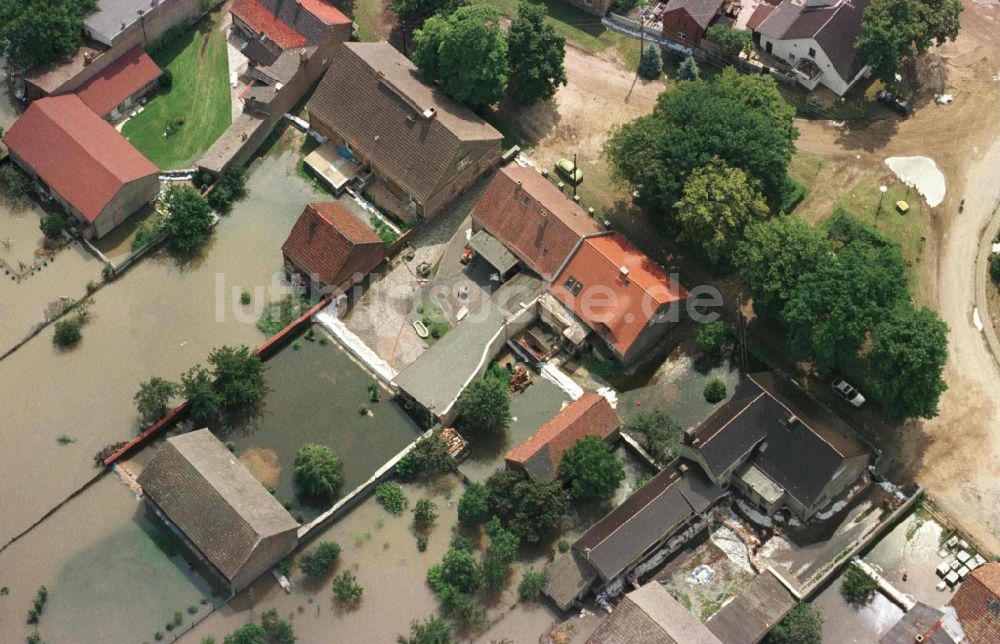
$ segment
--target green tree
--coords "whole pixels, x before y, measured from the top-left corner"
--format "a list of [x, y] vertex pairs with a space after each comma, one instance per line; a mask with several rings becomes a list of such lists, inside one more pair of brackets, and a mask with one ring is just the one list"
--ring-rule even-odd
[[485, 526], [485, 531], [491, 540], [482, 564], [483, 585], [491, 592], [499, 592], [505, 588], [510, 574], [511, 564], [515, 559], [520, 540], [517, 536], [503, 527], [499, 518], [494, 516]]
[[401, 515], [409, 502], [401, 486], [397, 483], [389, 481], [376, 485], [375, 490], [376, 499], [382, 504], [384, 508], [392, 514], [397, 515]]
[[213, 369], [213, 374], [221, 405], [230, 408], [254, 404], [268, 391], [264, 377], [264, 365], [262, 360], [245, 345], [237, 348], [224, 346], [211, 352], [208, 359]]
[[179, 385], [159, 377], [153, 377], [141, 383], [134, 398], [137, 410], [143, 420], [147, 423], [154, 423], [166, 414], [168, 404], [173, 397], [180, 393], [181, 389]]
[[508, 33], [508, 59], [510, 70], [508, 93], [523, 105], [531, 105], [539, 101], [552, 99], [559, 85], [568, 83], [563, 64], [565, 53], [565, 39], [557, 34], [552, 26], [546, 22], [548, 11], [545, 5], [534, 0], [521, 0], [516, 18], [512, 21]]
[[845, 568], [842, 578], [841, 593], [848, 602], [858, 604], [864, 604], [871, 600], [877, 588], [877, 583], [858, 566], [852, 563]]
[[16, 68], [23, 69], [47, 64], [75, 51], [82, 43], [82, 25], [84, 17], [98, 9], [98, 0], [0, 0], [0, 42], [4, 43], [9, 62]]
[[710, 322], [699, 327], [696, 337], [696, 343], [700, 351], [709, 359], [717, 359], [726, 343], [726, 333], [724, 324], [720, 321]]
[[357, 581], [355, 575], [349, 571], [345, 571], [334, 579], [332, 586], [335, 597], [340, 603], [345, 604], [356, 605], [360, 603], [363, 595], [363, 589]]
[[423, 476], [432, 476], [450, 473], [457, 470], [457, 464], [448, 451], [448, 444], [438, 431], [418, 441], [412, 450], [402, 457], [396, 467], [396, 473], [402, 481], [411, 481]]
[[822, 644], [823, 613], [813, 605], [805, 602], [801, 602], [787, 614], [785, 618], [771, 630], [766, 639], [767, 644]]
[[54, 332], [53, 341], [59, 346], [65, 348], [71, 347], [77, 344], [82, 338], [82, 323], [80, 319], [75, 316], [69, 316], [57, 321], [54, 328]]
[[464, 6], [469, 5], [468, 0], [391, 0], [390, 7], [395, 14], [411, 27], [419, 27], [429, 18], [436, 15], [445, 16]]
[[662, 60], [661, 53], [658, 46], [651, 44], [643, 48], [639, 61], [638, 74], [643, 78], [649, 80], [655, 80], [659, 78], [662, 72]]
[[40, 228], [47, 240], [57, 240], [61, 238], [66, 226], [66, 221], [59, 213], [49, 213], [42, 218], [40, 222]]
[[991, 254], [989, 260], [989, 268], [988, 268], [990, 276], [994, 283], [1000, 284], [1000, 254]]
[[507, 385], [501, 380], [494, 378], [485, 378], [471, 382], [460, 394], [455, 406], [458, 416], [458, 421], [461, 426], [475, 432], [498, 433], [504, 431], [511, 421], [510, 408], [511, 398]]
[[28, 202], [30, 199], [30, 193], [32, 185], [31, 179], [22, 171], [16, 166], [12, 164], [0, 165], [0, 194], [12, 201], [18, 203]]
[[537, 601], [542, 591], [548, 582], [548, 573], [544, 570], [537, 570], [529, 567], [524, 573], [518, 587], [518, 595], [521, 600], [529, 602]]
[[397, 644], [452, 644], [451, 627], [443, 620], [433, 615], [423, 621], [411, 620], [409, 636], [397, 635]]
[[680, 424], [673, 420], [665, 409], [657, 407], [651, 411], [640, 411], [629, 416], [625, 421], [622, 428], [623, 432], [637, 438], [642, 446], [656, 461], [662, 465], [672, 461], [678, 454], [683, 436], [683, 429]]
[[579, 440], [563, 454], [559, 468], [559, 475], [572, 498], [583, 501], [608, 499], [613, 495], [625, 477], [625, 471], [621, 461], [599, 437], [591, 435]]
[[915, 417], [931, 418], [937, 415], [940, 396], [948, 388], [941, 375], [947, 358], [947, 341], [948, 327], [933, 310], [925, 308], [917, 310], [904, 302], [891, 309], [874, 327], [871, 351], [867, 356], [869, 368], [869, 382], [884, 406], [885, 412], [890, 418], [898, 420]]
[[427, 82], [439, 84], [442, 90], [453, 98], [475, 109], [493, 104], [501, 98], [508, 77], [507, 42], [500, 25], [500, 14], [495, 8], [486, 5], [463, 6], [446, 16], [437, 15], [427, 20], [422, 28], [414, 33], [415, 48], [413, 61]]
[[162, 225], [168, 237], [171, 250], [185, 253], [192, 252], [206, 243], [212, 231], [213, 215], [211, 207], [206, 199], [193, 187], [185, 185], [172, 185], [165, 193], [164, 202], [167, 214]]
[[751, 225], [744, 230], [744, 239], [738, 243], [733, 256], [733, 262], [744, 278], [753, 296], [756, 310], [778, 316], [792, 295], [801, 276], [816, 269], [818, 265], [828, 261], [832, 256], [831, 244], [821, 231], [796, 217], [783, 216]]
[[262, 627], [255, 623], [251, 622], [235, 630], [224, 638], [224, 644], [267, 644], [266, 639], [266, 633]]
[[782, 314], [788, 329], [788, 340], [793, 349], [825, 369], [851, 364], [874, 324], [890, 306], [906, 297], [905, 265], [898, 247], [893, 245], [879, 247], [860, 241], [852, 241], [833, 256], [819, 263], [813, 271], [802, 274]]
[[725, 269], [730, 267], [730, 258], [747, 225], [767, 219], [769, 212], [767, 204], [759, 190], [759, 183], [751, 178], [742, 170], [735, 168], [716, 158], [707, 165], [694, 169], [684, 184], [682, 197], [675, 205], [675, 216], [681, 232], [680, 239], [698, 250], [714, 268]]
[[707, 35], [708, 39], [720, 46], [727, 57], [733, 58], [737, 56], [742, 52], [750, 52], [753, 48], [753, 39], [751, 31], [744, 29], [735, 29], [728, 25], [721, 23], [717, 23], [710, 26], [707, 31]]
[[295, 479], [304, 493], [309, 496], [325, 499], [332, 498], [343, 484], [343, 465], [341, 460], [328, 446], [315, 444], [306, 444], [298, 449], [294, 462]]
[[557, 528], [568, 505], [566, 494], [559, 481], [544, 483], [529, 479], [523, 473], [513, 470], [500, 470], [492, 475], [485, 484], [490, 491], [490, 515], [498, 516], [506, 527], [523, 541], [529, 543], [538, 543], [544, 536]]
[[323, 576], [329, 572], [341, 554], [341, 548], [339, 544], [331, 541], [326, 541], [321, 543], [314, 549], [304, 554], [301, 558], [299, 564], [301, 571], [309, 577], [314, 578], [318, 578]]
[[203, 422], [213, 417], [219, 409], [220, 399], [216, 391], [211, 373], [201, 365], [196, 365], [181, 376], [181, 389], [188, 405], [188, 410], [191, 418], [197, 422]]
[[458, 517], [461, 524], [468, 527], [479, 525], [487, 521], [489, 517], [490, 491], [487, 487], [479, 483], [471, 482], [463, 493], [458, 505]]
[[700, 69], [696, 61], [692, 55], [687, 55], [678, 67], [677, 78], [683, 81], [698, 81], [700, 78]]
[[960, 28], [960, 17], [963, 7], [960, 0], [872, 0], [863, 13], [861, 30], [855, 42], [855, 49], [860, 58], [868, 64], [877, 78], [888, 84], [894, 83], [896, 74], [902, 70], [904, 65], [911, 63], [930, 48], [956, 39]]
[[720, 402], [725, 399], [727, 392], [726, 384], [720, 378], [713, 378], [706, 383], [703, 392], [706, 401], [713, 404]]
[[744, 75], [730, 68], [711, 80], [697, 83], [682, 83], [660, 95], [652, 113], [614, 129], [604, 147], [604, 153], [611, 162], [615, 177], [637, 188], [641, 203], [652, 208], [668, 211], [682, 195], [684, 183], [692, 171], [709, 163], [716, 157], [758, 180], [770, 206], [776, 210], [787, 187], [786, 172], [798, 133], [793, 123], [794, 108], [787, 104], [771, 77]]
[[219, 211], [226, 211], [233, 202], [240, 200], [246, 196], [246, 170], [243, 166], [235, 165], [224, 171], [220, 179], [216, 184], [213, 190], [208, 194], [207, 201], [212, 208]]
[[264, 611], [261, 615], [261, 624], [265, 634], [267, 644], [294, 644], [297, 640], [291, 623], [280, 617], [276, 609], [271, 609]]
[[478, 589], [482, 582], [482, 570], [472, 553], [464, 549], [451, 548], [444, 556], [441, 566], [441, 578], [443, 582], [457, 589], [463, 593], [470, 593]]
[[438, 516], [436, 504], [429, 499], [419, 499], [416, 503], [413, 512], [414, 516], [413, 520], [415, 529], [419, 532], [426, 532], [435, 521]]

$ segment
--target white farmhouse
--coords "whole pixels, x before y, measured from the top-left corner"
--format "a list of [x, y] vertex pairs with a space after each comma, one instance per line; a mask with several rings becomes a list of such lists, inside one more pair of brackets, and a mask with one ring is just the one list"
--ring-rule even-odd
[[860, 31], [863, 12], [870, 0], [784, 0], [755, 27], [755, 38], [763, 51], [784, 61], [789, 65], [800, 84], [811, 90], [822, 84], [841, 97], [848, 92], [858, 80], [868, 75], [869, 69], [855, 53], [854, 43]]

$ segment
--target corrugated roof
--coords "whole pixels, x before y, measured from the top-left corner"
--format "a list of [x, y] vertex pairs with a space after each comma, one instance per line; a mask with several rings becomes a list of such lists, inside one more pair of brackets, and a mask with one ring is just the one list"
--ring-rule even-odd
[[710, 482], [699, 468], [693, 467], [682, 473], [678, 466], [671, 466], [663, 470], [593, 526], [573, 545], [601, 575], [605, 582], [613, 579], [638, 560], [648, 549], [668, 536], [691, 518], [707, 509], [724, 494], [723, 490]]
[[707, 29], [715, 17], [720, 11], [725, 0], [669, 0], [664, 10], [664, 14], [677, 10], [683, 10], [703, 29]]
[[665, 271], [637, 248], [622, 234], [616, 233], [586, 238], [556, 278], [549, 286], [549, 291], [622, 354], [626, 354], [663, 305], [685, 300], [688, 294], [685, 288], [669, 277]]
[[605, 440], [619, 429], [620, 421], [607, 399], [595, 392], [588, 392], [565, 407], [531, 436], [507, 453], [504, 460], [522, 465], [531, 477], [541, 481], [548, 482], [557, 478], [562, 455], [579, 440], [591, 435]]
[[[420, 202], [425, 202], [456, 176], [468, 163], [477, 162], [484, 152], [484, 143], [493, 147], [503, 136], [470, 110], [423, 82], [415, 66], [387, 42], [361, 43], [350, 42], [338, 47], [332, 58], [329, 68], [308, 105], [309, 116], [330, 127], [349, 141], [358, 152]], [[430, 117], [423, 115], [433, 109]]]
[[72, 206], [89, 222], [93, 222], [125, 184], [158, 173], [158, 169], [109, 124], [92, 110], [76, 94], [70, 94], [34, 101], [5, 136], [4, 141], [13, 153], [29, 165], [42, 180]]
[[757, 576], [752, 583], [708, 620], [706, 626], [723, 644], [757, 644], [799, 601], [777, 577], [774, 572], [769, 569]]
[[949, 604], [954, 608], [970, 644], [983, 644], [1000, 642], [1000, 563], [990, 562], [973, 570], [962, 583]]
[[298, 529], [298, 524], [281, 505], [207, 428], [168, 438], [139, 476], [138, 481], [144, 492], [167, 517], [222, 574], [232, 581], [263, 539]]
[[626, 595], [588, 640], [586, 644], [720, 644], [719, 640], [657, 581], [652, 581]]
[[321, 283], [327, 286], [337, 286], [349, 280], [356, 284], [356, 278], [366, 276], [386, 257], [385, 246], [375, 232], [337, 202], [316, 202], [306, 206], [283, 245], [282, 249], [297, 265], [318, 278]]
[[78, 89], [76, 93], [87, 106], [100, 116], [107, 116], [113, 109], [160, 77], [163, 72], [141, 47], [136, 46], [124, 54]]
[[554, 185], [533, 168], [511, 165], [501, 169], [472, 211], [472, 220], [500, 240], [530, 268], [548, 281], [552, 280], [585, 236], [603, 232], [603, 227], [580, 206], [571, 200]]

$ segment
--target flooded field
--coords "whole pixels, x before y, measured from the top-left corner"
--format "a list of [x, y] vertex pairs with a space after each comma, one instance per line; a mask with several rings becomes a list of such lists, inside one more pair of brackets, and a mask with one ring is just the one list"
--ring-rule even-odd
[[[419, 428], [383, 389], [381, 402], [371, 403], [367, 387], [373, 380], [369, 374], [332, 341], [326, 341], [324, 332], [316, 328], [310, 341], [305, 333], [267, 362], [266, 380], [271, 390], [264, 399], [261, 416], [239, 427], [223, 432], [216, 430], [222, 440], [232, 442], [239, 457], [265, 486], [276, 488], [279, 501], [291, 503], [291, 513], [300, 521], [309, 521], [327, 508], [306, 502], [296, 494], [292, 467], [296, 452], [305, 442], [328, 445], [342, 459], [344, 467], [344, 483], [340, 494], [348, 493], [371, 477], [385, 462], [419, 437]], [[371, 409], [371, 415], [361, 415], [358, 408], [363, 403]]]
[[[211, 349], [224, 344], [258, 346], [264, 338], [254, 323], [267, 299], [280, 297], [288, 288], [282, 283], [280, 246], [306, 202], [321, 196], [295, 175], [295, 154], [288, 152], [266, 157], [255, 165], [248, 180], [249, 197], [220, 222], [210, 243], [195, 257], [179, 259], [165, 252], [146, 258], [120, 278], [96, 292], [80, 345], [66, 352], [54, 348], [50, 327], [0, 363], [0, 468], [4, 473], [4, 487], [0, 495], [0, 547], [22, 532], [95, 475], [92, 456], [107, 444], [133, 437], [139, 427], [132, 397], [140, 382], [154, 375], [175, 379], [192, 365], [204, 361]], [[239, 296], [244, 289], [252, 294], [252, 305], [239, 306]], [[73, 442], [63, 445], [56, 440], [63, 436]]]
[[38, 588], [44, 585], [49, 593], [37, 629], [45, 642], [151, 642], [158, 630], [168, 642], [174, 638], [165, 626], [181, 612], [183, 629], [208, 614], [211, 607], [224, 599], [207, 583], [205, 577], [190, 568], [178, 545], [145, 510], [144, 504], [112, 473], [103, 477], [30, 534], [32, 538], [19, 541], [0, 553], [0, 586], [9, 586], [10, 594], [0, 598], [0, 641], [21, 643], [33, 628], [26, 624], [26, 615]]

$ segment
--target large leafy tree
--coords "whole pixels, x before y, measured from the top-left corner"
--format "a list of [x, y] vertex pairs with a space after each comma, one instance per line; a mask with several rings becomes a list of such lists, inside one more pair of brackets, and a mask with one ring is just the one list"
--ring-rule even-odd
[[552, 26], [545, 21], [548, 13], [545, 5], [534, 0], [522, 0], [518, 6], [517, 17], [512, 21], [508, 33], [508, 54], [510, 69], [508, 92], [522, 104], [529, 105], [553, 97], [559, 85], [566, 85], [567, 79], [563, 64], [565, 53], [565, 39], [557, 34]]
[[483, 585], [491, 592], [499, 592], [505, 588], [510, 574], [511, 564], [516, 557], [520, 539], [511, 532], [505, 529], [498, 517], [494, 517], [485, 526], [485, 531], [490, 539], [490, 544], [482, 562]]
[[731, 266], [730, 257], [746, 226], [766, 219], [769, 214], [768, 206], [758, 188], [759, 184], [742, 170], [730, 166], [716, 157], [708, 164], [692, 171], [684, 185], [682, 198], [675, 204], [675, 216], [681, 231], [681, 240], [696, 248], [712, 266], [723, 269]]
[[871, 329], [888, 308], [906, 297], [905, 266], [898, 247], [893, 245], [874, 246], [861, 241], [852, 241], [837, 253], [817, 266], [815, 270], [801, 276], [782, 314], [788, 327], [789, 341], [793, 348], [823, 368], [852, 363]]
[[0, 43], [5, 44], [9, 61], [14, 67], [25, 68], [50, 63], [64, 55], [74, 52], [82, 43], [82, 25], [84, 17], [98, 8], [98, 0], [0, 0]]
[[237, 348], [225, 346], [212, 351], [208, 359], [213, 368], [216, 389], [219, 394], [221, 404], [226, 407], [238, 407], [252, 404], [261, 398], [268, 390], [264, 378], [264, 362], [245, 345]]
[[445, 620], [432, 615], [423, 621], [411, 620], [409, 636], [397, 635], [397, 644], [452, 644], [451, 628]]
[[784, 101], [773, 79], [769, 77], [744, 75], [730, 68], [710, 81], [681, 84], [661, 94], [652, 113], [625, 124], [614, 130], [605, 145], [604, 152], [612, 164], [616, 177], [633, 185], [646, 206], [669, 210], [681, 196], [684, 184], [692, 171], [706, 165], [716, 157], [758, 180], [772, 210], [776, 210], [787, 187], [786, 172], [798, 133], [793, 123], [794, 109]]
[[413, 56], [413, 61], [427, 81], [438, 84], [444, 92], [462, 103], [476, 109], [496, 103], [501, 97], [508, 78], [507, 41], [500, 26], [500, 14], [495, 8], [485, 5], [464, 6], [445, 16], [437, 15], [427, 20], [422, 28], [413, 35], [416, 46]]
[[153, 377], [141, 383], [138, 391], [134, 396], [134, 401], [141, 418], [147, 423], [154, 423], [166, 414], [168, 405], [171, 399], [181, 391], [179, 385], [159, 377]]
[[753, 40], [752, 31], [745, 29], [735, 29], [728, 25], [720, 22], [710, 26], [707, 31], [707, 35], [708, 39], [720, 46], [725, 54], [730, 57], [734, 57], [743, 51], [750, 52], [753, 48]]
[[859, 56], [870, 66], [877, 77], [887, 83], [894, 82], [895, 76], [904, 66], [932, 47], [957, 38], [960, 27], [960, 15], [963, 9], [961, 0], [872, 0], [863, 14], [861, 31], [855, 43], [855, 48]]
[[175, 251], [187, 253], [195, 250], [206, 243], [212, 231], [213, 215], [211, 207], [205, 197], [192, 187], [185, 185], [173, 185], [168, 189], [164, 198], [164, 203], [168, 214], [163, 224], [164, 229], [167, 234], [170, 246]]
[[436, 15], [447, 15], [459, 8], [468, 4], [468, 0], [391, 0], [390, 5], [394, 13], [411, 27], [419, 27], [429, 18]]
[[744, 231], [744, 239], [736, 246], [732, 261], [744, 278], [754, 299], [756, 309], [775, 315], [780, 313], [791, 296], [801, 276], [813, 270], [832, 256], [831, 244], [821, 231], [798, 218], [785, 216], [748, 226]]
[[563, 454], [559, 469], [559, 475], [572, 498], [584, 501], [609, 499], [625, 478], [624, 468], [620, 459], [616, 457], [609, 447], [598, 436], [588, 436], [579, 440]]
[[308, 496], [320, 499], [327, 499], [334, 496], [343, 483], [343, 462], [328, 446], [315, 444], [305, 444], [297, 451], [294, 463], [294, 469], [295, 479], [304, 493]]
[[683, 427], [671, 418], [665, 409], [657, 407], [650, 411], [640, 411], [628, 417], [623, 424], [622, 431], [637, 438], [642, 446], [659, 464], [663, 465], [673, 460], [678, 454], [683, 436]]
[[802, 602], [790, 611], [783, 620], [771, 630], [766, 639], [767, 644], [821, 644], [822, 640], [823, 614], [820, 610], [811, 604]]
[[543, 483], [529, 479], [525, 474], [515, 470], [501, 470], [492, 475], [485, 484], [490, 490], [490, 513], [500, 518], [504, 525], [524, 542], [536, 543], [557, 527], [567, 506], [567, 497], [559, 481]]
[[507, 384], [501, 379], [488, 377], [470, 383], [462, 392], [456, 402], [456, 408], [460, 425], [471, 430], [495, 433], [503, 431], [511, 422], [510, 407], [511, 399]]
[[869, 369], [869, 382], [883, 403], [886, 414], [893, 419], [917, 417], [931, 418], [937, 415], [939, 398], [947, 387], [942, 378], [942, 373], [947, 357], [947, 326], [934, 311], [924, 308], [917, 310], [905, 304], [901, 304], [888, 311], [884, 318], [875, 325], [872, 340], [872, 349], [868, 355]]

